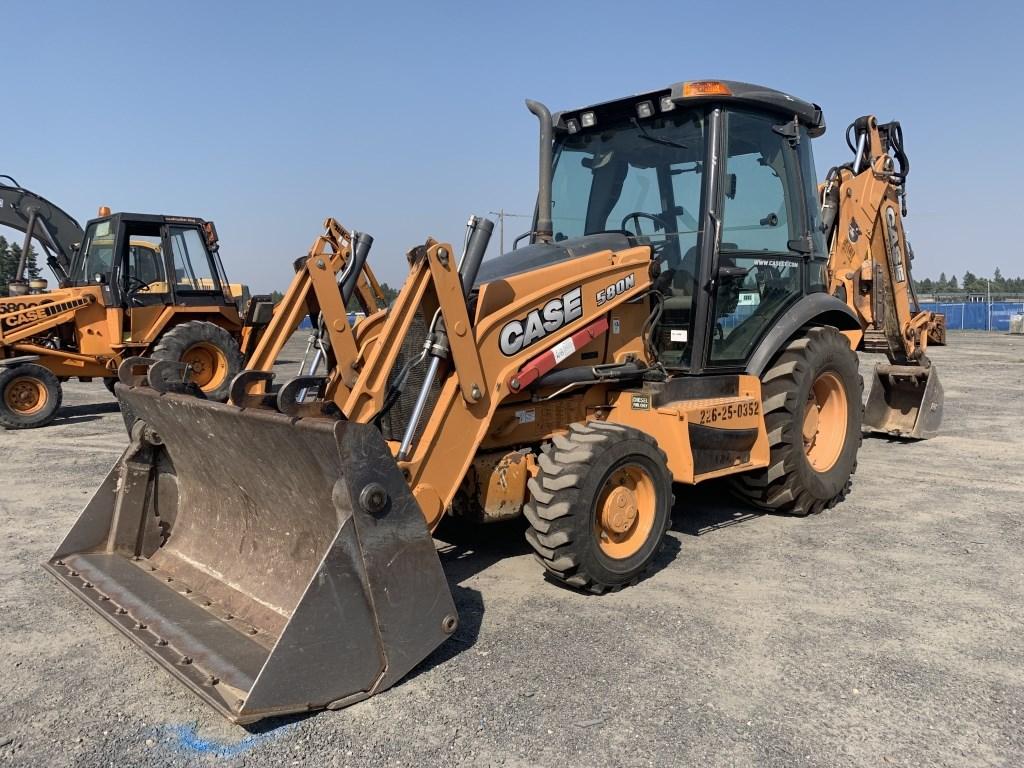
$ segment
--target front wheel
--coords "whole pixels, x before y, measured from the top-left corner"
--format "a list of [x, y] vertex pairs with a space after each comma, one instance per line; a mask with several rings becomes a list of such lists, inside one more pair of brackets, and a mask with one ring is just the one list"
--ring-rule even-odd
[[191, 381], [199, 387], [208, 399], [224, 402], [228, 399], [231, 380], [242, 368], [242, 356], [237, 341], [228, 331], [213, 323], [205, 321], [189, 321], [175, 326], [161, 336], [149, 357], [158, 360], [167, 360], [184, 363], [190, 367]]
[[627, 426], [592, 420], [584, 424], [572, 424], [566, 434], [555, 437], [538, 458], [539, 474], [528, 481], [530, 498], [523, 511], [531, 526], [525, 535], [550, 576], [569, 585], [595, 593], [614, 590], [636, 582], [658, 554], [670, 521], [673, 501], [672, 480], [665, 455], [649, 435]]
[[762, 395], [765, 424], [770, 446], [770, 462], [768, 467], [731, 478], [732, 489], [737, 496], [763, 509], [803, 516], [830, 508], [843, 499], [849, 490], [856, 467], [863, 419], [862, 384], [857, 357], [844, 336], [833, 327], [826, 326], [811, 329], [788, 343], [762, 378]]
[[0, 368], [0, 426], [9, 429], [24, 429], [44, 426], [53, 420], [62, 401], [62, 391], [59, 379], [48, 368], [32, 363], [28, 363], [10, 367]]

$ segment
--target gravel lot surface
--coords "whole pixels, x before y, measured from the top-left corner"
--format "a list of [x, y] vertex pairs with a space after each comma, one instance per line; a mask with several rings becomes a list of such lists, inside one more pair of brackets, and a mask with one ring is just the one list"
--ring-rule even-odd
[[[947, 395], [942, 436], [920, 444], [866, 438], [852, 493], [844, 504], [813, 519], [757, 516], [729, 501], [719, 485], [679, 490], [671, 538], [655, 572], [634, 588], [602, 597], [580, 595], [545, 582], [516, 524], [489, 530], [478, 542], [442, 546], [442, 558], [461, 615], [457, 634], [396, 688], [346, 710], [273, 721], [248, 729], [232, 725], [201, 703], [38, 566], [52, 552], [127, 442], [117, 407], [100, 383], [66, 385], [63, 415], [48, 429], [0, 434], [0, 764], [100, 766], [279, 765], [736, 766], [1024, 765], [1024, 346], [1024, 336], [952, 333], [949, 346], [933, 350]], [[877, 358], [864, 356], [865, 377]]]

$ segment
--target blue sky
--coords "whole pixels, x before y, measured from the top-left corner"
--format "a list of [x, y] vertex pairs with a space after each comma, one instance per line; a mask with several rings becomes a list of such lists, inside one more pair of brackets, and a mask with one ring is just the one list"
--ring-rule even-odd
[[[823, 105], [830, 130], [815, 144], [818, 173], [848, 158], [842, 129], [859, 114], [902, 120], [911, 167], [908, 228], [916, 253], [916, 276], [1024, 271], [1020, 240], [1006, 237], [1006, 222], [1021, 218], [1024, 107], [1019, 96], [1022, 6], [1009, 3], [908, 2], [860, 5], [798, 2], [332, 3], [136, 2], [60, 3], [41, 1], [4, 4], [5, 140], [1, 169], [86, 221], [101, 203], [118, 210], [196, 215], [216, 220], [229, 275], [260, 290], [286, 287], [291, 260], [307, 250], [327, 215], [376, 236], [371, 262], [381, 279], [397, 285], [405, 275], [404, 250], [428, 236], [460, 241], [466, 216], [498, 209], [531, 212], [536, 184], [536, 121], [523, 107], [524, 97], [540, 99], [554, 109], [574, 107], [695, 78], [719, 77], [763, 83]], [[506, 233], [526, 229], [526, 220], [512, 220]]]

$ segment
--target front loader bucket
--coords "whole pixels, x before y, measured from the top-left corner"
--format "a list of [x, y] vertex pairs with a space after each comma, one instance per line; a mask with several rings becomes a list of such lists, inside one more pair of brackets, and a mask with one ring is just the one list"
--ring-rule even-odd
[[877, 364], [875, 370], [874, 377], [864, 415], [864, 426], [872, 431], [897, 436], [918, 439], [927, 439], [937, 434], [942, 417], [944, 394], [935, 368], [886, 364]]
[[452, 634], [457, 623], [453, 600], [423, 516], [379, 431], [374, 426], [326, 419], [294, 419], [268, 410], [244, 409], [185, 396], [117, 385], [117, 394], [139, 419], [132, 431], [132, 442], [45, 567], [173, 675], [232, 721], [244, 723], [275, 715], [350, 704], [392, 686]]

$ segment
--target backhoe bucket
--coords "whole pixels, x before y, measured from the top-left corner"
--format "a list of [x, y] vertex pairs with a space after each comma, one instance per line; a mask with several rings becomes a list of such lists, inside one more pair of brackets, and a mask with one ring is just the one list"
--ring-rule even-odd
[[246, 409], [119, 383], [117, 396], [137, 417], [131, 443], [45, 567], [173, 675], [232, 721], [244, 723], [275, 715], [348, 705], [392, 686], [452, 634], [457, 622], [453, 599], [422, 514], [379, 431], [374, 426], [326, 419], [294, 419], [269, 410]]
[[897, 436], [918, 439], [928, 439], [938, 432], [942, 417], [944, 394], [935, 368], [886, 364], [878, 364], [875, 369], [874, 378], [865, 410], [864, 425], [872, 431]]

